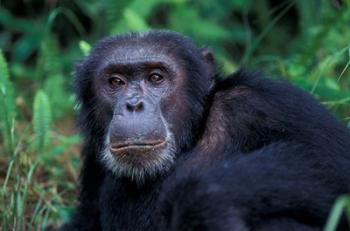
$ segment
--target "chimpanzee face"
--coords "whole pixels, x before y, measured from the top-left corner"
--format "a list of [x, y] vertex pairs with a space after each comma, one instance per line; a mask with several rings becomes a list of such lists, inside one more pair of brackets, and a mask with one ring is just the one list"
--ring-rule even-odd
[[[147, 36], [132, 37], [128, 40], [115, 38], [105, 41], [93, 51], [90, 57], [94, 62], [94, 67], [91, 88], [94, 93], [95, 103], [98, 108], [95, 118], [97, 124], [99, 119], [103, 121], [106, 127], [104, 134], [104, 142], [102, 154], [102, 159], [115, 174], [127, 176], [138, 180], [142, 179], [147, 175], [151, 175], [168, 170], [175, 160], [177, 150], [182, 149], [185, 145], [182, 140], [189, 141], [195, 132], [193, 130], [200, 118], [203, 110], [202, 105], [203, 99], [208, 92], [210, 84], [193, 86], [194, 79], [201, 78], [203, 82], [208, 79], [206, 75], [189, 70], [189, 65], [194, 62], [191, 59], [197, 59], [202, 66], [204, 59], [202, 53], [198, 52], [198, 57], [181, 57], [180, 53], [190, 52], [185, 49], [175, 48], [181, 44], [170, 44], [166, 41], [154, 41], [150, 42]], [[193, 70], [200, 69], [193, 64]]]

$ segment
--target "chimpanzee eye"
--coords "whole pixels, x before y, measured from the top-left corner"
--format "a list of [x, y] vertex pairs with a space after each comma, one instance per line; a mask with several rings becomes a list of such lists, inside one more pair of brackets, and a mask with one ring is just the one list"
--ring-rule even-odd
[[155, 74], [151, 74], [148, 79], [149, 81], [154, 83], [158, 83], [162, 82], [164, 78], [161, 75], [157, 74], [153, 73]]
[[125, 81], [118, 77], [110, 77], [108, 80], [109, 85], [114, 88], [116, 88], [126, 84]]

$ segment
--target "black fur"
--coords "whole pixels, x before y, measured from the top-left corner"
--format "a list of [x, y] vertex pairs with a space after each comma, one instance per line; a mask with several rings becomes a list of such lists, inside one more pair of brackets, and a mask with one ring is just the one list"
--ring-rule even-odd
[[[89, 58], [78, 66], [76, 81], [78, 97], [83, 106], [80, 115], [80, 122], [85, 139], [83, 152], [84, 162], [82, 173], [80, 203], [70, 223], [63, 226], [62, 230], [126, 231], [159, 230], [321, 230], [325, 223], [329, 211], [337, 196], [350, 192], [350, 131], [341, 124], [322, 106], [309, 95], [285, 82], [267, 79], [259, 73], [239, 72], [222, 80], [217, 74], [214, 86], [208, 87], [207, 73], [211, 69], [205, 69], [204, 62], [199, 50], [186, 38], [172, 32], [157, 31], [146, 34], [131, 34], [110, 38], [99, 43]], [[100, 163], [99, 158], [105, 130], [108, 123], [96, 102], [91, 79], [103, 49], [113, 51], [113, 44], [119, 42], [128, 44], [128, 39], [144, 42], [150, 50], [154, 44], [168, 48], [169, 42], [180, 51], [176, 53], [175, 58], [186, 64], [186, 72], [189, 78], [193, 77], [187, 84], [188, 103], [193, 105], [190, 119], [178, 125], [180, 137], [176, 137], [179, 147], [176, 162], [170, 172], [147, 179], [141, 184], [133, 181], [126, 177], [117, 177], [110, 172]], [[346, 230], [347, 225], [344, 221], [339, 230]], [[100, 119], [96, 119], [96, 114], [101, 115]], [[181, 48], [185, 48], [185, 54]]]

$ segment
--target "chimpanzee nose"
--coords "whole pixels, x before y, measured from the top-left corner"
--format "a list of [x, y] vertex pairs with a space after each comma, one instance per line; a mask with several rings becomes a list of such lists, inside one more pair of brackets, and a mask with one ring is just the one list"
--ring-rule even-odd
[[130, 99], [126, 102], [126, 110], [129, 112], [139, 112], [143, 111], [144, 107], [144, 105], [143, 101], [138, 99], [138, 98], [135, 97]]

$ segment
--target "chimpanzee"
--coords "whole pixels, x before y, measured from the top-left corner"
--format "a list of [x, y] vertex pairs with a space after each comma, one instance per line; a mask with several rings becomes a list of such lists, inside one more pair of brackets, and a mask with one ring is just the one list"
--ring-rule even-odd
[[[85, 141], [83, 148], [84, 161], [81, 173], [81, 189], [79, 205], [70, 222], [60, 229], [65, 230], [104, 231], [181, 230], [322, 230], [330, 209], [337, 196], [350, 192], [350, 134], [348, 129], [341, 124], [308, 94], [283, 81], [271, 80], [256, 72], [240, 71], [227, 77], [220, 76], [212, 53], [208, 48], [198, 49], [191, 40], [175, 32], [159, 30], [140, 33], [127, 33], [103, 39], [97, 43], [89, 56], [76, 66], [75, 88], [81, 107], [79, 117], [79, 122]], [[339, 229], [344, 229], [348, 226], [344, 221]]]

